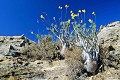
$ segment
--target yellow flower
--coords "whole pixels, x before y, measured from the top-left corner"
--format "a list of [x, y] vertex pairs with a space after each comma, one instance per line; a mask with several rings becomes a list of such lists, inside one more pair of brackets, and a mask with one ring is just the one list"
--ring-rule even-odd
[[73, 20], [77, 15], [78, 17], [78, 14], [76, 14], [72, 13], [71, 16]]
[[71, 17], [72, 17], [74, 13], [71, 13]]
[[95, 15], [95, 12], [92, 12], [93, 15]]
[[57, 8], [62, 9], [62, 7], [60, 6]]
[[81, 11], [84, 13], [87, 11], [85, 9]]
[[70, 5], [65, 5], [66, 10], [69, 6]]
[[43, 15], [40, 16], [41, 19], [45, 19]]
[[70, 19], [69, 18], [67, 22], [68, 22], [69, 25], [70, 23]]
[[92, 12], [92, 14], [95, 14], [95, 12]]
[[88, 22], [92, 23], [93, 22], [90, 18], [88, 21]]
[[71, 13], [73, 13], [72, 9], [70, 12]]
[[81, 10], [78, 10], [79, 13], [81, 13]]

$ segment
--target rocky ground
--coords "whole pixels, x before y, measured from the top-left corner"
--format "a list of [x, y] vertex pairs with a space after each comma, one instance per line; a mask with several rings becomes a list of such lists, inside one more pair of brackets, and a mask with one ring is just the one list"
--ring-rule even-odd
[[108, 24], [107, 26], [102, 26], [100, 31], [98, 34], [99, 42], [101, 45], [101, 51], [100, 55], [103, 62], [103, 63], [99, 68], [99, 69], [98, 73], [88, 75], [83, 69], [83, 61], [80, 55], [81, 55], [82, 50], [81, 49], [77, 47], [73, 47], [72, 49], [66, 49], [64, 56], [59, 55], [59, 51], [54, 44], [43, 46], [45, 47], [41, 49], [36, 43], [28, 39], [23, 35], [19, 36], [0, 36], [0, 80], [120, 80], [120, 23], [119, 21]]

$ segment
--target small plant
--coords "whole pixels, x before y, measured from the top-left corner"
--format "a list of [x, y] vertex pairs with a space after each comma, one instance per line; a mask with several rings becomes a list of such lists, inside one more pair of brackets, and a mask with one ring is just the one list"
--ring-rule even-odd
[[39, 44], [40, 48], [43, 48], [41, 49], [45, 48], [46, 44], [47, 46], [49, 42], [49, 45], [52, 44], [52, 35], [48, 34], [49, 35], [42, 35], [36, 34], [33, 32], [30, 33], [33, 34], [34, 34], [38, 40], [38, 46]]

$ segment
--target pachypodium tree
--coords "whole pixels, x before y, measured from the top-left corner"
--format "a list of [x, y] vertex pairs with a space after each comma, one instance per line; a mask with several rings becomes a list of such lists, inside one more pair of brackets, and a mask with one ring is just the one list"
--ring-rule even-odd
[[72, 36], [72, 32], [70, 32], [70, 23], [69, 25], [68, 21], [64, 21], [66, 22], [61, 22], [60, 24], [61, 28], [58, 28], [58, 26], [54, 24], [50, 25], [52, 26], [52, 28], [48, 28], [48, 30], [49, 30], [58, 38], [62, 45], [61, 53], [63, 56], [64, 52], [64, 51], [66, 47], [69, 48], [71, 47], [73, 39]]
[[[85, 61], [84, 65], [85, 69], [89, 72], [95, 72], [98, 66], [98, 62], [99, 50], [99, 45], [97, 41], [98, 40], [96, 26], [95, 22], [92, 21], [94, 20], [89, 19], [90, 27], [87, 27], [85, 22], [81, 23], [75, 20], [74, 21], [72, 24], [75, 32], [76, 38], [76, 43], [75, 43], [76, 45], [81, 47], [83, 49], [82, 56]], [[92, 12], [92, 13], [95, 17], [96, 20], [96, 16], [95, 12]], [[82, 11], [84, 14], [85, 17], [85, 13], [87, 11], [83, 10], [85, 11]]]
[[[63, 21], [62, 17], [63, 19], [62, 12], [62, 8], [61, 6], [57, 7], [61, 10], [61, 16], [59, 21], [57, 22], [56, 18], [54, 17], [53, 16], [53, 20], [56, 22], [51, 24], [51, 26], [52, 27], [46, 28], [50, 31], [58, 38], [62, 45], [61, 53], [63, 56], [66, 47], [71, 47], [72, 44], [74, 44], [82, 48], [83, 49], [82, 56], [85, 61], [84, 65], [85, 69], [89, 72], [95, 72], [96, 68], [97, 70], [98, 65], [99, 47], [99, 45], [97, 41], [98, 40], [96, 26], [96, 16], [95, 12], [92, 12], [92, 13], [94, 16], [95, 20], [91, 20], [91, 19], [88, 20], [90, 24], [90, 28], [89, 26], [88, 28], [85, 22], [85, 18], [86, 18], [85, 16], [86, 12], [85, 8], [84, 10], [78, 10], [78, 13], [76, 14], [72, 12], [74, 11], [70, 11], [71, 17], [71, 19], [66, 19], [67, 11], [67, 10], [69, 6], [67, 5], [65, 5], [66, 11], [65, 15], [65, 19]], [[45, 17], [42, 15], [39, 17], [44, 20], [45, 20]], [[75, 44], [74, 41], [74, 40], [76, 40]], [[74, 34], [74, 38], [73, 36]], [[71, 30], [72, 29], [74, 30]]]
[[[67, 5], [65, 5], [66, 10], [65, 17], [64, 19], [66, 20], [62, 20], [62, 16], [63, 18], [62, 13], [62, 7], [61, 6], [57, 7], [61, 10], [61, 16], [59, 21], [58, 22], [60, 23], [55, 22], [57, 21], [55, 17], [53, 17], [53, 19], [55, 23], [52, 23], [50, 28], [49, 26], [47, 29], [47, 30], [51, 31], [54, 35], [55, 36], [58, 38], [62, 45], [62, 48], [60, 53], [62, 54], [60, 55], [63, 55], [66, 48], [66, 47], [69, 48], [71, 47], [73, 39], [74, 39], [72, 35], [73, 34], [73, 30], [70, 29], [70, 19], [67, 19], [66, 21], [67, 10], [69, 6]], [[40, 17], [44, 20], [45, 20], [45, 18], [42, 14]]]

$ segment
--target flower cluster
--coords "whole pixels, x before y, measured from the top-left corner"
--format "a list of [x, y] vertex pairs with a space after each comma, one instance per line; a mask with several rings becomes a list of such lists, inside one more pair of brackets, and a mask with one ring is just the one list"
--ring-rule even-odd
[[[81, 24], [84, 20], [85, 23], [85, 16], [86, 10], [84, 9], [82, 10], [78, 10], [78, 13], [73, 13], [72, 9], [70, 12], [71, 19], [67, 19], [69, 20], [67, 21], [69, 25], [71, 21], [72, 18], [73, 19], [77, 18], [75, 17], [80, 18], [80, 22]], [[62, 6], [58, 6], [58, 9], [62, 10], [64, 8]], [[40, 15], [40, 18], [45, 20], [45, 19], [44, 15]], [[69, 7], [69, 5], [65, 5], [66, 11], [67, 14], [67, 10]], [[91, 14], [95, 16], [95, 18], [96, 20], [96, 16], [95, 12], [91, 12], [93, 13]], [[91, 23], [94, 21], [90, 19], [87, 21]], [[79, 16], [82, 16], [82, 12], [84, 14], [84, 18], [82, 19], [83, 18]], [[61, 20], [61, 22], [63, 17], [61, 12], [61, 18], [60, 18]], [[53, 20], [56, 21], [56, 18], [54, 17], [53, 16]], [[65, 17], [66, 19], [66, 14]]]

